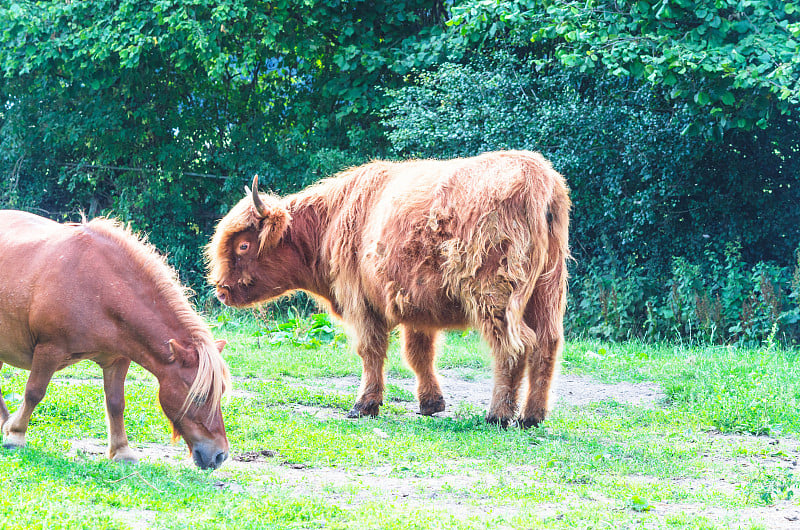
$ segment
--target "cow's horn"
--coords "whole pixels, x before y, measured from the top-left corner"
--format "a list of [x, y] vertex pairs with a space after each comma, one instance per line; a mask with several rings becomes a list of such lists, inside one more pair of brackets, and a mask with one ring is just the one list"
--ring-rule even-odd
[[252, 186], [252, 192], [247, 191], [252, 194], [252, 200], [258, 214], [262, 218], [268, 216], [268, 211], [258, 192], [258, 175], [255, 175], [253, 179]]

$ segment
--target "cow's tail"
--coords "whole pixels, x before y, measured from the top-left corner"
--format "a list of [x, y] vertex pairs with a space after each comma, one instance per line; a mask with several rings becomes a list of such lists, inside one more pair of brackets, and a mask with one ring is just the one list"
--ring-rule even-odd
[[568, 189], [564, 178], [547, 165], [546, 170], [552, 184], [551, 192], [544, 202], [541, 197], [532, 196], [527, 209], [530, 233], [527, 278], [519, 284], [509, 298], [505, 318], [507, 326], [509, 348], [518, 355], [523, 353], [527, 345], [534, 345], [543, 340], [553, 340], [563, 337], [563, 317], [566, 303], [567, 283], [567, 261], [570, 257], [568, 241], [569, 216], [571, 205]]

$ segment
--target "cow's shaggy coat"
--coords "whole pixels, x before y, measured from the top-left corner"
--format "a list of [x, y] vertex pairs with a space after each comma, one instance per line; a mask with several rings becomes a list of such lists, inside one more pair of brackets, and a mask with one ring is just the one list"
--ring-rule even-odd
[[283, 198], [254, 193], [237, 204], [220, 222], [207, 250], [209, 277], [223, 303], [238, 306], [256, 304], [299, 288], [313, 294], [350, 327], [363, 363], [362, 385], [351, 416], [376, 414], [384, 396], [383, 368], [390, 329], [401, 324], [404, 356], [417, 375], [421, 414], [432, 414], [445, 408], [434, 366], [436, 335], [442, 329], [475, 326], [489, 343], [494, 357], [495, 385], [487, 420], [506, 424], [517, 415], [517, 393], [525, 374], [530, 382], [519, 420], [524, 426], [538, 424], [545, 416], [550, 387], [562, 343], [567, 276], [569, 200], [566, 182], [539, 153], [510, 150], [448, 161], [374, 162], [342, 172], [299, 193]]

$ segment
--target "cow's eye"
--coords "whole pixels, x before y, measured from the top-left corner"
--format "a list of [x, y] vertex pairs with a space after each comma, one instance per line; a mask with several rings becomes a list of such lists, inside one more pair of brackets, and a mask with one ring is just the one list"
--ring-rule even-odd
[[242, 242], [239, 246], [239, 251], [242, 252], [246, 252], [249, 248], [250, 245], [249, 242]]

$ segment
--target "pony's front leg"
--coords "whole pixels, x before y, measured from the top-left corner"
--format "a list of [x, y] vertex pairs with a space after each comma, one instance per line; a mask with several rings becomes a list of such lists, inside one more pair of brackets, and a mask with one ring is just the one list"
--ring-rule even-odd
[[134, 451], [130, 448], [124, 425], [124, 413], [125, 403], [124, 388], [125, 378], [131, 362], [128, 358], [120, 357], [109, 363], [100, 363], [103, 370], [106, 415], [109, 438], [109, 442], [107, 455], [110, 460], [135, 463], [139, 460]]
[[[8, 420], [9, 416], [9, 412], [5, 403], [2, 393], [2, 389], [0, 387], [0, 428]], [[3, 363], [0, 361], [0, 370], [2, 367]]]
[[50, 347], [42, 346], [37, 346], [34, 352], [30, 374], [26, 386], [22, 403], [15, 413], [9, 416], [2, 426], [3, 440], [3, 446], [7, 448], [24, 447], [26, 442], [25, 438], [30, 419], [34, 409], [45, 396], [46, 389], [58, 364], [52, 360], [64, 357], [61, 352]]
[[362, 361], [362, 378], [358, 396], [353, 408], [348, 414], [347, 418], [357, 418], [363, 416], [377, 416], [380, 407], [383, 403], [383, 394], [385, 385], [384, 376], [384, 363], [387, 357], [388, 339], [388, 332], [386, 326], [371, 322], [363, 325], [358, 331], [356, 350]]

